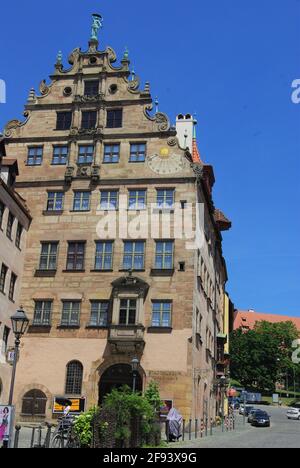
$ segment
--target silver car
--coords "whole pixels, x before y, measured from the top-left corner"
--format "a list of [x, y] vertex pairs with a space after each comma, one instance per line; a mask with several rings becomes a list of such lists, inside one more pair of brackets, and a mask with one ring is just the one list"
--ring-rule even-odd
[[300, 422], [300, 408], [292, 408], [288, 410], [287, 414], [287, 418], [290, 420], [299, 420]]

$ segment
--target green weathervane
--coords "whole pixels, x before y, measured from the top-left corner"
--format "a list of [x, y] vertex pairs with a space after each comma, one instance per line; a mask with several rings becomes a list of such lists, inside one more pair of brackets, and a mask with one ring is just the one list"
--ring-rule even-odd
[[97, 14], [93, 14], [92, 16], [93, 22], [92, 24], [91, 39], [92, 40], [98, 41], [98, 35], [99, 31], [103, 26], [103, 18], [101, 15]]

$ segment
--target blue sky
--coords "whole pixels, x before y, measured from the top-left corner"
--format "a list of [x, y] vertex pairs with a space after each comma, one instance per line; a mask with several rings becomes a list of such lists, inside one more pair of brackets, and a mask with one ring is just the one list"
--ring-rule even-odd
[[0, 78], [7, 82], [7, 105], [0, 104], [0, 129], [11, 118], [21, 118], [23, 106], [32, 85], [37, 89], [40, 80], [47, 77], [52, 72], [58, 50], [62, 49], [65, 59], [76, 46], [86, 47], [90, 31], [90, 13], [99, 12], [104, 16], [105, 25], [100, 38], [102, 48], [109, 44], [117, 51], [119, 58], [127, 45], [136, 71], [143, 81], [150, 80], [153, 96], [159, 95], [161, 110], [167, 112], [173, 121], [178, 113], [196, 112], [198, 120], [198, 141], [203, 159], [214, 166], [217, 181], [214, 192], [216, 206], [222, 209], [233, 222], [233, 229], [224, 235], [224, 253], [228, 265], [229, 279], [228, 288], [236, 307], [274, 313], [300, 315], [299, 292], [300, 264], [299, 236], [300, 232], [299, 210], [300, 204], [299, 174], [300, 138], [300, 106], [291, 102], [291, 81], [300, 78], [300, 1], [241, 0], [168, 0], [136, 1], [53, 0], [42, 8], [37, 0], [2, 2], [1, 9], [1, 49]]

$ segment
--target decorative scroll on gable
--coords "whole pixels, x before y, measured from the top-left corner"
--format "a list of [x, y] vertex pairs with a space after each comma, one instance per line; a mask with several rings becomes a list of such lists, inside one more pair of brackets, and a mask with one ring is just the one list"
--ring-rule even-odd
[[5, 126], [4, 131], [4, 137], [9, 138], [11, 138], [16, 131], [20, 128], [24, 126], [28, 121], [30, 117], [30, 113], [29, 111], [25, 111], [23, 115], [24, 115], [25, 119], [23, 122], [17, 119], [12, 120], [8, 122]]
[[170, 121], [168, 117], [165, 113], [158, 112], [152, 116], [151, 117], [150, 113], [153, 109], [153, 104], [149, 104], [144, 107], [144, 114], [148, 120], [155, 122], [158, 126], [158, 130], [161, 132], [166, 132], [170, 130]]

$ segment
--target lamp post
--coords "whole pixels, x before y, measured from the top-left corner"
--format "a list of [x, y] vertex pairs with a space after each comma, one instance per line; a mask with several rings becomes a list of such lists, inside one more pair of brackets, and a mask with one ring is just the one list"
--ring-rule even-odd
[[136, 391], [136, 382], [138, 373], [139, 361], [136, 357], [134, 358], [133, 358], [131, 362], [133, 377], [133, 393], [137, 392]]
[[[9, 397], [8, 406], [12, 407], [13, 403], [14, 387], [15, 385], [16, 371], [19, 352], [20, 342], [21, 342], [21, 338], [26, 332], [28, 328], [29, 321], [21, 305], [19, 310], [11, 317], [12, 329], [15, 336], [15, 344], [13, 366]], [[4, 441], [3, 448], [9, 448], [9, 440]]]

